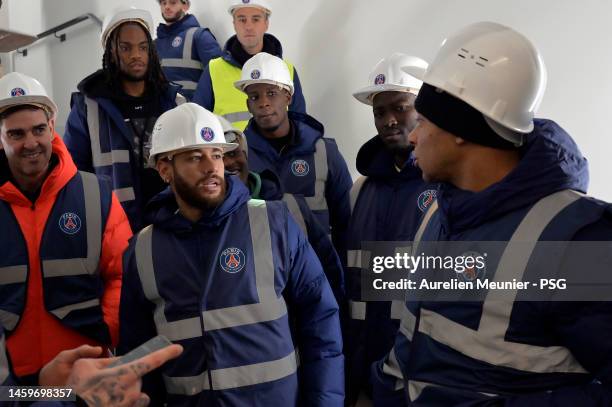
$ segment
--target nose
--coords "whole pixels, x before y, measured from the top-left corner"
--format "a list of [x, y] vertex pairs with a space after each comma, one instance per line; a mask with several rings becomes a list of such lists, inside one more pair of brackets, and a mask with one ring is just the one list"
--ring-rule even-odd
[[408, 138], [409, 143], [414, 147], [416, 146], [418, 141], [417, 128], [415, 128], [409, 133]]
[[392, 127], [397, 126], [398, 122], [397, 119], [393, 113], [394, 112], [387, 112], [383, 117], [383, 125], [388, 128]]
[[29, 150], [33, 150], [37, 148], [38, 146], [38, 141], [31, 131], [27, 133], [24, 144], [24, 148]]

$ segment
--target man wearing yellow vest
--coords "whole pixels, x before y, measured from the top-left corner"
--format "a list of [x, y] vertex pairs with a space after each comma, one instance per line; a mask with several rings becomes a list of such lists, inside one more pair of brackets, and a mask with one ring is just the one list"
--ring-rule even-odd
[[[262, 51], [282, 58], [282, 46], [278, 39], [267, 33], [271, 11], [267, 1], [256, 0], [233, 1], [228, 11], [232, 16], [236, 34], [227, 41], [224, 48], [224, 53], [221, 57], [211, 60], [202, 73], [192, 101], [199, 104], [209, 110], [225, 118], [240, 130], [244, 130], [251, 116], [247, 108], [245, 95], [234, 87], [234, 82], [239, 81], [244, 63], [254, 55]], [[291, 63], [285, 60], [290, 72], [294, 87], [294, 95], [288, 110], [301, 113], [306, 113], [306, 105], [297, 71]]]

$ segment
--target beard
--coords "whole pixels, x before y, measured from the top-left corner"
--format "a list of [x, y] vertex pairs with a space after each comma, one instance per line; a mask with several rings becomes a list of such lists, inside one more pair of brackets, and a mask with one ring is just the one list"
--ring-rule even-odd
[[133, 75], [120, 69], [120, 79], [124, 81], [131, 82], [140, 82], [144, 81], [147, 76], [149, 70], [145, 71], [142, 75], [136, 76], [138, 75]]
[[[219, 206], [224, 201], [226, 193], [226, 185], [224, 180], [220, 177], [214, 176], [219, 182], [221, 190], [219, 194], [215, 197], [203, 196], [197, 193], [197, 189], [195, 186], [191, 185], [179, 174], [175, 170], [174, 175], [174, 183], [173, 185], [174, 191], [184, 202], [193, 207], [205, 210], [213, 209]], [[194, 185], [196, 185], [207, 180], [212, 177], [203, 177]]]
[[166, 23], [167, 23], [171, 24], [181, 20], [185, 15], [185, 13], [181, 10], [178, 12], [172, 17], [166, 18], [162, 13], [162, 16]]

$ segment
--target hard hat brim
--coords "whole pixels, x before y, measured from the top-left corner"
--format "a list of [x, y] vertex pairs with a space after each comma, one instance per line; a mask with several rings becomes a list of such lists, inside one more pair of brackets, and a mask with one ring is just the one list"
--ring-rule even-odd
[[374, 85], [363, 88], [352, 94], [359, 101], [367, 105], [373, 105], [373, 95], [383, 92], [404, 92], [413, 94], [416, 96], [418, 93], [418, 89], [399, 85], [391, 84], [384, 84], [380, 85]]
[[242, 5], [235, 5], [228, 7], [228, 12], [232, 17], [235, 11], [242, 8], [255, 8], [259, 9], [263, 11], [267, 14], [268, 17], [270, 17], [272, 13], [270, 9], [264, 7], [259, 5], [250, 4], [246, 4]]
[[38, 107], [47, 107], [50, 111], [52, 115], [52, 118], [55, 118], [57, 114], [57, 107], [55, 103], [49, 98], [44, 96], [37, 95], [27, 96], [20, 96], [14, 97], [0, 101], [0, 113], [1, 113], [10, 108], [15, 106], [26, 105], [30, 105]]
[[246, 88], [251, 85], [261, 83], [275, 85], [284, 88], [289, 88], [290, 94], [292, 97], [294, 93], [294, 86], [286, 84], [275, 81], [264, 79], [252, 79], [250, 80], [245, 80], [237, 81], [233, 84], [236, 88], [246, 94]]
[[197, 150], [203, 148], [220, 148], [224, 154], [225, 153], [235, 150], [239, 147], [239, 143], [208, 143], [206, 144], [194, 145], [176, 149], [165, 151], [156, 152], [155, 154], [150, 156], [148, 162], [150, 166], [155, 166], [157, 159], [160, 155], [172, 153], [174, 155], [187, 151], [193, 150]]

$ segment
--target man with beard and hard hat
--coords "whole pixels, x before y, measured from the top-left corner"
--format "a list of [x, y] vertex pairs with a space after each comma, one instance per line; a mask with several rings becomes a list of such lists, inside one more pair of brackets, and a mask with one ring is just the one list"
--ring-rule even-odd
[[[232, 18], [236, 35], [232, 36], [226, 43], [221, 57], [211, 60], [209, 64], [204, 70], [194, 95], [193, 101], [213, 112], [224, 117], [240, 130], [244, 130], [251, 116], [246, 104], [246, 99], [243, 93], [234, 88], [234, 83], [240, 79], [243, 66], [250, 58], [260, 52], [265, 52], [283, 59], [283, 51], [280, 41], [272, 35], [267, 33], [272, 10], [267, 0], [232, 0], [228, 11]], [[284, 60], [293, 83], [294, 94], [288, 109], [294, 112], [306, 113], [306, 105], [300, 81], [295, 67], [288, 61]]]
[[[431, 205], [414, 239], [419, 253], [454, 246], [487, 258], [474, 272], [456, 277], [488, 284], [478, 292], [462, 290], [454, 297], [438, 288], [431, 296], [408, 297], [392, 351], [373, 368], [374, 398], [375, 406], [612, 406], [612, 342], [605, 333], [612, 331], [612, 309], [607, 282], [612, 265], [609, 243], [612, 239], [612, 205], [584, 195], [588, 185], [588, 165], [572, 138], [554, 121], [533, 118], [545, 91], [546, 71], [539, 51], [525, 36], [510, 28], [490, 21], [471, 24], [445, 40], [423, 77], [423, 85], [415, 101], [417, 125], [409, 137], [416, 161], [426, 182], [440, 182], [436, 203]], [[541, 277], [566, 279], [567, 286], [544, 290], [530, 287]], [[584, 257], [585, 250], [608, 246], [593, 258]], [[444, 240], [444, 245], [425, 244]], [[527, 291], [516, 282], [528, 284]], [[435, 301], [444, 294], [447, 300]]]
[[[117, 343], [122, 266], [122, 255], [132, 234], [127, 218], [108, 181], [89, 173], [78, 171], [64, 143], [54, 130], [57, 107], [38, 80], [15, 72], [0, 78], [0, 225], [0, 322], [7, 336], [6, 344], [14, 372], [21, 384], [37, 385], [40, 369], [62, 351], [86, 344], [111, 348]], [[102, 350], [92, 353], [89, 346], [81, 357], [98, 357]]]
[[[278, 176], [268, 169], [258, 173], [249, 170], [248, 161], [248, 144], [244, 133], [234, 127], [223, 117], [217, 116], [222, 126], [227, 141], [238, 144], [237, 148], [224, 154], [224, 165], [227, 173], [238, 176], [247, 187], [253, 199], [274, 200], [283, 200], [287, 205], [289, 211], [298, 225], [307, 236], [308, 240], [320, 261], [338, 304], [342, 305], [345, 301], [343, 268], [339, 257], [325, 229], [321, 226], [308, 206], [303, 196], [283, 193]], [[341, 317], [346, 313], [341, 309]], [[343, 322], [347, 318], [341, 318]]]
[[249, 144], [249, 167], [257, 173], [267, 169], [273, 170], [280, 179], [283, 190], [287, 193], [303, 195], [320, 224], [331, 234], [335, 247], [341, 256], [344, 252], [344, 241], [350, 213], [349, 193], [352, 182], [346, 163], [339, 151], [334, 139], [324, 137], [323, 125], [308, 115], [287, 111], [294, 94], [294, 86], [286, 65], [281, 59], [262, 51], [245, 63], [240, 81], [235, 82], [235, 87], [246, 94], [248, 108], [253, 116], [244, 132]]
[[114, 191], [125, 209], [134, 232], [143, 228], [142, 212], [147, 201], [163, 189], [164, 185], [155, 170], [147, 165], [150, 146], [150, 139], [153, 126], [157, 117], [186, 99], [178, 93], [179, 87], [168, 82], [163, 74], [157, 54], [151, 40], [152, 20], [149, 11], [132, 8], [119, 8], [105, 18], [101, 39], [104, 50], [103, 67], [80, 82], [78, 86], [79, 92], [72, 94], [72, 109], [67, 121], [64, 140], [77, 166], [81, 170], [108, 176], [112, 179]]
[[127, 350], [160, 333], [184, 347], [182, 356], [166, 364], [160, 374], [145, 378], [144, 388], [156, 405], [181, 406], [188, 405], [277, 406], [342, 406], [344, 397], [342, 342], [337, 305], [320, 263], [304, 235], [291, 217], [284, 203], [251, 199], [249, 191], [237, 177], [224, 177], [223, 154], [236, 148], [236, 144], [226, 142], [222, 127], [215, 115], [198, 105], [186, 103], [161, 115], [155, 126], [150, 160], [170, 187], [155, 197], [149, 204], [147, 214], [152, 223], [137, 235], [126, 252], [120, 318], [123, 328], [120, 335], [120, 350]]
[[191, 0], [158, 0], [165, 24], [161, 23], [157, 28], [157, 36], [155, 44], [161, 63], [162, 68], [168, 80], [182, 86], [180, 92], [188, 101], [192, 99], [196, 86], [204, 68], [210, 60], [222, 55], [220, 47], [215, 37], [209, 29], [201, 27], [195, 16], [188, 13], [191, 4]]
[[346, 276], [350, 317], [345, 343], [347, 386], [347, 402], [354, 403], [361, 392], [361, 399], [371, 399], [370, 365], [385, 356], [392, 347], [399, 324], [401, 301], [377, 301], [365, 302], [362, 298], [361, 281], [362, 242], [412, 241], [424, 213], [435, 199], [436, 189], [423, 181], [421, 171], [413, 165], [410, 155], [412, 147], [408, 139], [409, 133], [415, 128], [417, 115], [413, 103], [423, 82], [402, 71], [402, 67], [408, 66], [425, 71], [427, 63], [419, 58], [399, 53], [395, 53], [376, 64], [369, 76], [368, 85], [353, 94], [356, 99], [372, 108], [377, 135], [363, 145], [357, 154], [357, 169], [363, 175], [355, 183], [351, 192], [352, 212], [347, 235], [347, 263]]

